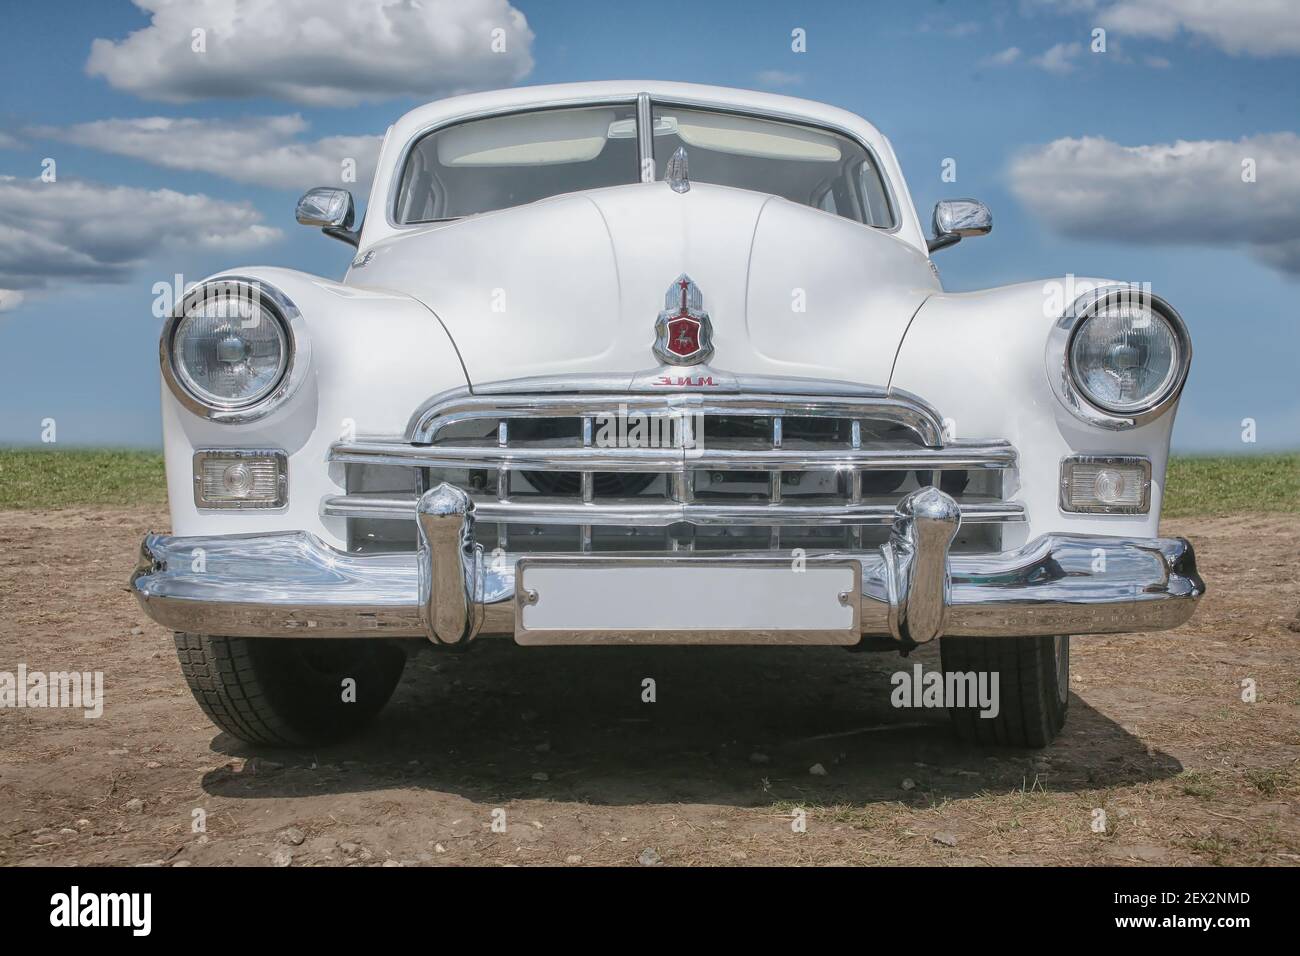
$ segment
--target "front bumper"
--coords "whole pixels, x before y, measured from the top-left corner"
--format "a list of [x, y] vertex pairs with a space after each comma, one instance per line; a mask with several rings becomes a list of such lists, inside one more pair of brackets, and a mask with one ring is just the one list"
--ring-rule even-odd
[[689, 569], [702, 575], [723, 567], [792, 568], [789, 552], [706, 554], [516, 556], [516, 561], [485, 556], [473, 537], [473, 505], [464, 492], [445, 483], [423, 495], [416, 510], [421, 542], [415, 554], [356, 555], [338, 551], [305, 532], [201, 537], [146, 536], [131, 587], [149, 617], [172, 630], [246, 637], [425, 637], [445, 645], [464, 644], [478, 635], [506, 634], [525, 644], [639, 643], [644, 644], [856, 644], [864, 635], [891, 638], [905, 648], [945, 635], [1002, 636], [1131, 632], [1173, 628], [1188, 620], [1204, 590], [1190, 543], [1180, 538], [1135, 539], [1115, 536], [1047, 534], [1016, 550], [995, 554], [948, 554], [962, 515], [954, 499], [932, 487], [913, 492], [899, 503], [889, 541], [878, 549], [807, 556], [808, 566], [850, 568], [855, 587], [838, 595], [839, 603], [851, 609], [851, 627], [822, 628], [733, 626], [531, 630], [523, 626], [524, 610], [537, 596], [515, 584], [521, 567], [551, 563], [571, 568]]

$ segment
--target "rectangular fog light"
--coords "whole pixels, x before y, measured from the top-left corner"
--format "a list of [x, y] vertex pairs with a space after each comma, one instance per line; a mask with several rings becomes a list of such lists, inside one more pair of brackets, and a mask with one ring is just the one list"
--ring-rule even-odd
[[283, 507], [287, 502], [288, 489], [287, 474], [287, 455], [278, 450], [260, 450], [207, 449], [195, 452], [193, 463], [195, 505], [202, 509], [266, 509]]
[[1151, 464], [1148, 459], [1139, 457], [1117, 457], [1077, 456], [1064, 459], [1061, 465], [1060, 506], [1063, 512], [1111, 514], [1146, 514], [1150, 506]]

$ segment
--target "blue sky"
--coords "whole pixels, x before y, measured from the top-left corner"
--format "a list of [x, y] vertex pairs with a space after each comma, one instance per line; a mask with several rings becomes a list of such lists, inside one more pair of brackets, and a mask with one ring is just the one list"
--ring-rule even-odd
[[[1146, 282], [1180, 309], [1192, 331], [1196, 355], [1175, 434], [1176, 449], [1233, 452], [1300, 447], [1296, 297], [1300, 290], [1300, 96], [1300, 14], [1242, 1], [1228, 18], [1208, 17], [1183, 0], [1017, 0], [983, 3], [586, 2], [512, 0], [528, 25], [510, 27], [515, 56], [505, 65], [431, 51], [428, 76], [367, 78], [372, 98], [345, 106], [310, 85], [347, 82], [349, 67], [331, 68], [328, 58], [295, 70], [292, 94], [250, 71], [223, 85], [205, 78], [173, 103], [176, 86], [144, 50], [108, 50], [93, 76], [86, 71], [93, 40], [120, 41], [151, 24], [151, 12], [124, 0], [7, 4], [0, 42], [0, 203], [7, 183], [38, 178], [46, 157], [56, 159], [59, 185], [81, 183], [83, 204], [107, 188], [203, 195], [229, 232], [205, 246], [200, 223], [178, 221], [164, 197], [136, 207], [137, 192], [117, 192], [123, 223], [138, 232], [124, 260], [78, 271], [73, 260], [81, 242], [102, 259], [115, 240], [82, 223], [56, 225], [67, 269], [19, 267], [13, 230], [29, 252], [46, 237], [15, 222], [13, 193], [9, 220], [0, 207], [0, 291], [8, 269], [26, 275], [21, 301], [0, 313], [0, 353], [11, 359], [0, 381], [0, 445], [39, 442], [43, 418], [56, 419], [60, 444], [159, 445], [156, 284], [179, 272], [189, 280], [234, 264], [274, 264], [339, 277], [350, 250], [292, 222], [292, 205], [300, 190], [272, 167], [234, 177], [220, 163], [164, 165], [104, 144], [121, 130], [68, 132], [80, 124], [157, 117], [199, 121], [173, 139], [178, 150], [201, 150], [204, 133], [297, 114], [300, 142], [377, 135], [403, 111], [446, 92], [456, 78], [476, 87], [621, 78], [662, 78], [765, 89], [826, 101], [862, 114], [890, 136], [922, 216], [942, 197], [974, 195], [993, 208], [995, 232], [936, 255], [947, 288], [961, 290], [1072, 273]], [[212, 20], [234, 0], [181, 0]], [[1181, 172], [1172, 176], [1157, 146], [1180, 142]], [[1237, 183], [1238, 156], [1257, 159], [1257, 183]], [[1085, 190], [1102, 190], [1105, 215], [1077, 205]], [[1063, 169], [1044, 148], [1061, 139], [1074, 159]], [[499, 16], [507, 0], [464, 0]], [[1256, 445], [1240, 441], [1244, 418], [1256, 420]], [[1106, 26], [1106, 52], [1089, 50], [1097, 26]], [[942, 161], [957, 161], [957, 182], [941, 182]], [[807, 52], [790, 50], [794, 28], [806, 30]], [[150, 216], [167, 223], [166, 235], [152, 231]]]

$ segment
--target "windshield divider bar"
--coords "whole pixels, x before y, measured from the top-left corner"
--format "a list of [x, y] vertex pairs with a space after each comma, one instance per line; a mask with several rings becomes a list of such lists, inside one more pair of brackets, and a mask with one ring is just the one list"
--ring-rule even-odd
[[637, 105], [637, 132], [640, 170], [639, 181], [644, 183], [655, 181], [654, 149], [651, 104], [649, 93], [638, 94]]

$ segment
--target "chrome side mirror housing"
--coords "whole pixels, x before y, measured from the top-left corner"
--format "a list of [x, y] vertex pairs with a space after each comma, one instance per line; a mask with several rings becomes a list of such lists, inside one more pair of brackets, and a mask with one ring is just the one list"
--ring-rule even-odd
[[354, 200], [350, 192], [344, 189], [327, 187], [317, 187], [306, 192], [297, 203], [295, 217], [300, 224], [321, 228], [325, 234], [355, 246], [359, 245], [359, 233], [352, 229], [355, 216]]
[[936, 203], [933, 214], [933, 224], [934, 238], [927, 241], [928, 250], [932, 252], [957, 243], [963, 238], [988, 234], [992, 228], [992, 214], [984, 203], [973, 199], [958, 199], [954, 200], [942, 200]]

